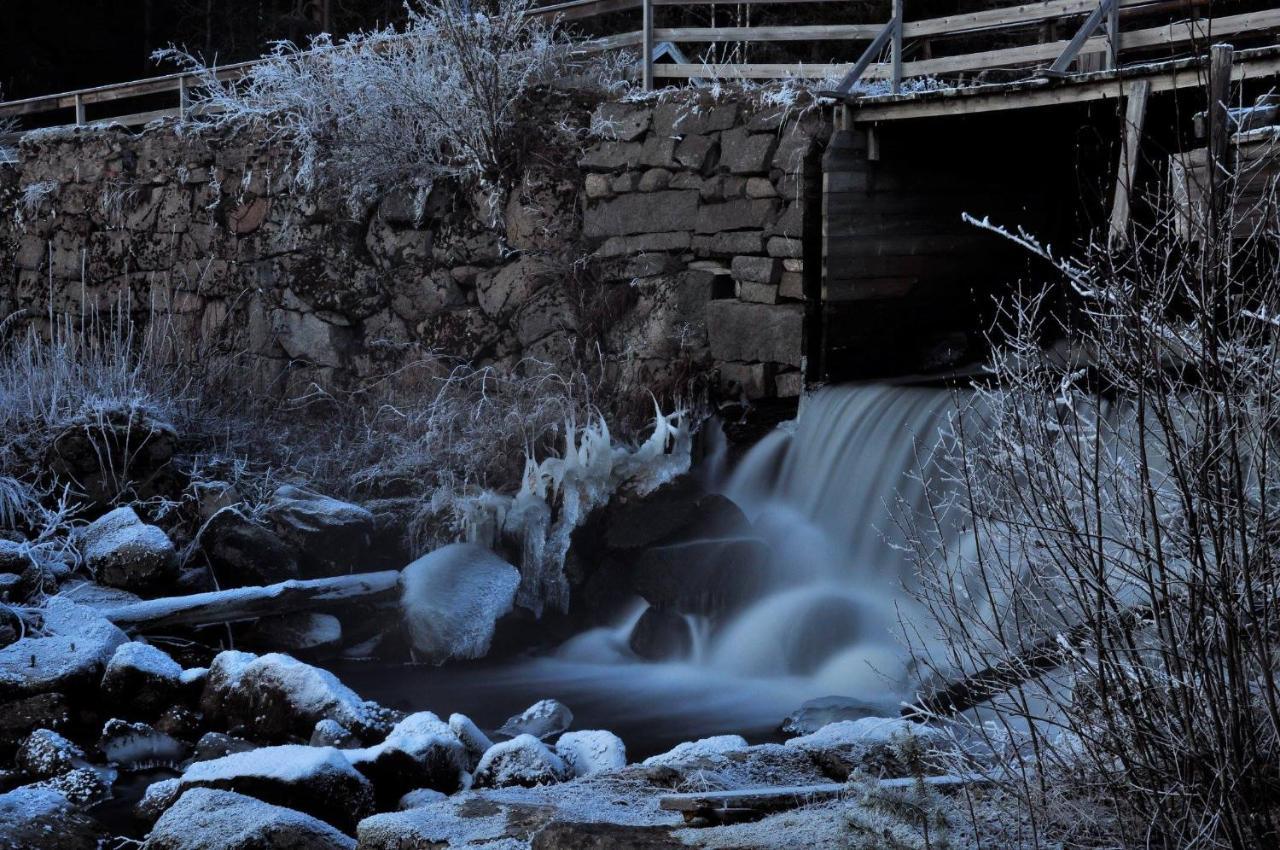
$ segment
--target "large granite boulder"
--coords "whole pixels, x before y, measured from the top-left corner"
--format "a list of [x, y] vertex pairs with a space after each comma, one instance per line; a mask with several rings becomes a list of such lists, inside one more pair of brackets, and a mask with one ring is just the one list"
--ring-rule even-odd
[[24, 787], [0, 795], [0, 850], [99, 850], [106, 840], [105, 829], [60, 793], [51, 789]]
[[200, 543], [219, 586], [226, 588], [266, 585], [299, 577], [299, 570], [296, 552], [275, 531], [252, 521], [233, 508], [224, 508], [216, 513], [206, 525], [201, 535]]
[[142, 522], [132, 507], [124, 506], [108, 512], [85, 528], [81, 534], [81, 544], [86, 564], [101, 583], [133, 592], [146, 592], [168, 585], [177, 577], [177, 554], [174, 545], [160, 528]]
[[142, 846], [144, 850], [355, 850], [355, 841], [323, 821], [293, 809], [267, 803], [239, 793], [205, 788], [194, 788], [185, 792], [158, 820]]
[[302, 554], [301, 566], [306, 575], [336, 575], [356, 572], [370, 552], [376, 522], [371, 512], [360, 506], [318, 494], [285, 484], [274, 493], [265, 513], [280, 537]]
[[26, 696], [56, 691], [66, 693], [97, 685], [104, 670], [117, 648], [128, 640], [124, 632], [89, 608], [78, 604], [63, 596], [53, 596], [39, 612], [42, 622], [41, 633], [29, 635], [0, 650], [0, 700], [11, 700]]

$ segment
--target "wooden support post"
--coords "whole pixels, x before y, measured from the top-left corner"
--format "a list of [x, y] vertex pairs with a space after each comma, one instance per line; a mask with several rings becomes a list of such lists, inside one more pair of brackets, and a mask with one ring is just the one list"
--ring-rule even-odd
[[179, 116], [181, 120], [185, 120], [188, 116], [189, 100], [188, 84], [186, 74], [179, 78], [178, 84], [179, 92]]
[[1144, 125], [1146, 107], [1151, 87], [1150, 80], [1141, 79], [1132, 83], [1126, 90], [1126, 107], [1122, 132], [1122, 144], [1118, 166], [1109, 231], [1109, 244], [1117, 245], [1125, 238], [1130, 214], [1130, 199], [1138, 161], [1138, 153]]
[[85, 106], [82, 93], [78, 93], [74, 95], [75, 126], [82, 126], [86, 123], [85, 114]]
[[1120, 35], [1120, 2], [1114, 2], [1110, 4], [1107, 22], [1108, 43], [1107, 68], [1113, 70], [1119, 67]]
[[878, 131], [878, 125], [874, 123], [867, 125], [867, 150], [866, 157], [868, 161], [875, 162], [879, 161], [880, 157], [880, 147]]
[[653, 67], [654, 31], [653, 4], [652, 0], [643, 0], [642, 7], [642, 86], [645, 91], [652, 91], [654, 87]]
[[900, 93], [902, 74], [902, 45], [903, 23], [903, 0], [893, 0], [892, 4], [893, 26], [893, 32], [891, 46], [891, 93], [896, 94]]
[[1220, 44], [1211, 46], [1208, 98], [1209, 155], [1211, 186], [1215, 187], [1221, 182], [1220, 178], [1230, 174], [1228, 112], [1230, 97], [1233, 49], [1231, 45]]

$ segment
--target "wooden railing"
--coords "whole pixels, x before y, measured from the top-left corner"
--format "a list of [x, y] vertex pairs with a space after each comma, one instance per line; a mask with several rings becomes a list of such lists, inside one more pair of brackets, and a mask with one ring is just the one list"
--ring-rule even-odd
[[[1204, 17], [1209, 0], [1046, 0], [922, 20], [907, 20], [903, 0], [891, 0], [891, 16], [888, 22], [785, 26], [659, 26], [660, 11], [672, 7], [712, 7], [706, 0], [572, 0], [535, 9], [532, 15], [557, 18], [572, 27], [607, 14], [640, 12], [640, 28], [583, 40], [580, 48], [584, 53], [639, 48], [638, 74], [647, 88], [661, 80], [810, 78], [840, 80], [828, 94], [839, 97], [855, 97], [858, 82], [883, 79], [895, 93], [907, 78], [929, 78], [965, 81], [981, 75], [1060, 75], [1075, 69], [1093, 70], [1118, 67], [1125, 62], [1184, 56], [1203, 49], [1209, 40], [1237, 39], [1250, 43], [1276, 44], [1280, 33], [1280, 7]], [[185, 72], [141, 80], [1, 103], [0, 118], [36, 119], [45, 124], [60, 122], [85, 124], [91, 106], [95, 119], [137, 125], [161, 117], [185, 115], [188, 104], [187, 93], [195, 78]], [[684, 55], [706, 45], [794, 43], [866, 43], [857, 61], [816, 63], [690, 60]], [[790, 3], [833, 3], [839, 0], [739, 0], [734, 6], [780, 5]], [[257, 63], [244, 62], [219, 68], [218, 78], [232, 81]], [[973, 47], [996, 36], [1026, 43], [977, 50]], [[170, 101], [165, 107], [137, 111], [136, 100]], [[1218, 0], [1212, 11], [1241, 4]], [[1059, 28], [1073, 37], [1059, 38]]]

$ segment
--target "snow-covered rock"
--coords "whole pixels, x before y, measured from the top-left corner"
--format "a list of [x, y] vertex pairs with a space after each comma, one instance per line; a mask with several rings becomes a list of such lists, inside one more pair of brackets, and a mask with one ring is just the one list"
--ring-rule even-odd
[[808, 735], [831, 723], [857, 720], [875, 713], [875, 709], [864, 702], [848, 697], [834, 695], [809, 700], [805, 702], [785, 719], [781, 727], [782, 732], [793, 735]]
[[232, 733], [263, 742], [282, 742], [292, 737], [308, 739], [319, 720], [331, 719], [353, 732], [363, 740], [376, 739], [390, 730], [393, 721], [389, 712], [373, 703], [365, 701], [339, 681], [332, 673], [299, 661], [287, 655], [274, 653], [258, 656], [230, 649], [219, 654], [212, 662], [201, 701], [202, 708], [208, 717], [225, 723]]
[[398, 802], [397, 809], [401, 811], [418, 808], [439, 802], [448, 798], [444, 793], [432, 789], [420, 788], [409, 792], [403, 795]]
[[299, 612], [261, 619], [244, 636], [244, 645], [288, 653], [319, 653], [335, 649], [340, 645], [343, 635], [340, 621], [334, 615], [312, 612]]
[[196, 787], [238, 791], [263, 801], [305, 812], [345, 830], [351, 830], [359, 820], [373, 812], [373, 789], [368, 780], [356, 770], [340, 751], [331, 747], [316, 748], [303, 745], [285, 745], [264, 748], [191, 764], [179, 779], [182, 792]]
[[218, 732], [207, 732], [199, 738], [194, 746], [191, 761], [206, 761], [241, 752], [247, 752], [260, 748], [256, 744], [237, 737]]
[[477, 544], [459, 543], [443, 547], [411, 563], [402, 573], [402, 609], [417, 657], [437, 665], [451, 659], [479, 658], [487, 654], [498, 618], [511, 610], [520, 578], [519, 571], [489, 550]]
[[180, 779], [172, 778], [154, 782], [147, 786], [142, 796], [134, 806], [133, 811], [136, 816], [145, 823], [152, 824], [169, 808], [175, 803], [182, 793]]
[[36, 729], [62, 730], [71, 724], [71, 709], [65, 696], [59, 693], [46, 693], [23, 698], [0, 704], [0, 760], [12, 755], [17, 745]]
[[102, 679], [102, 692], [111, 704], [131, 716], [151, 718], [172, 704], [183, 688], [182, 667], [163, 651], [152, 645], [133, 640], [118, 647], [108, 663]]
[[22, 787], [33, 789], [53, 790], [77, 806], [90, 807], [110, 799], [112, 783], [117, 779], [113, 770], [91, 766], [84, 766]]
[[464, 745], [451, 728], [431, 712], [419, 712], [410, 715], [399, 722], [382, 743], [365, 749], [343, 751], [351, 764], [373, 782], [379, 800], [388, 809], [405, 793], [416, 788], [427, 788], [452, 793], [459, 788], [468, 764]]
[[186, 758], [188, 747], [164, 732], [159, 731], [145, 723], [137, 722], [132, 723], [114, 718], [105, 723], [98, 744], [99, 751], [111, 762], [127, 770], [145, 769], [159, 765], [173, 765]]
[[949, 748], [950, 738], [945, 731], [900, 718], [867, 717], [856, 720], [831, 723], [811, 734], [786, 740], [786, 746], [806, 753], [830, 776], [842, 782], [856, 768], [863, 768], [874, 774], [905, 775], [908, 771], [897, 755], [902, 742], [909, 737], [915, 737], [926, 751]]
[[556, 743], [556, 752], [576, 777], [586, 776], [604, 771], [621, 769], [627, 765], [625, 744], [617, 735], [605, 730], [583, 730], [564, 733]]
[[369, 550], [375, 526], [373, 514], [362, 507], [285, 484], [274, 493], [265, 513], [280, 536], [302, 554], [301, 566], [304, 575], [337, 575], [353, 572]]
[[310, 746], [331, 746], [343, 749], [360, 747], [360, 741], [345, 727], [333, 720], [325, 718], [317, 722], [312, 732], [309, 742]]
[[513, 739], [496, 744], [487, 751], [481, 759], [476, 769], [474, 779], [475, 787], [487, 787], [496, 788], [516, 785], [528, 787], [561, 782], [571, 777], [571, 771], [564, 761], [537, 738], [529, 734], [521, 734]]
[[468, 770], [473, 770], [483, 755], [493, 744], [490, 738], [467, 716], [459, 713], [453, 713], [449, 719], [449, 725], [462, 743], [466, 751], [468, 759]]
[[55, 691], [68, 692], [98, 683], [105, 667], [117, 648], [128, 640], [124, 632], [88, 608], [61, 596], [53, 596], [39, 612], [43, 622], [41, 634], [27, 636], [0, 650], [0, 700], [8, 700], [27, 695]]
[[19, 747], [15, 756], [15, 765], [24, 775], [33, 780], [39, 780], [57, 776], [86, 765], [85, 754], [81, 748], [57, 732], [45, 729], [38, 729], [31, 733]]
[[256, 523], [235, 509], [227, 508], [218, 510], [200, 534], [200, 545], [220, 586], [224, 588], [266, 585], [298, 577], [300, 573], [295, 550], [271, 529]]
[[514, 737], [523, 734], [528, 734], [540, 739], [551, 737], [567, 730], [572, 723], [573, 717], [572, 712], [564, 705], [555, 699], [543, 699], [532, 705], [523, 712], [508, 719], [498, 731], [502, 734]]
[[196, 788], [187, 791], [160, 817], [143, 845], [143, 850], [354, 850], [356, 842], [324, 822], [301, 812], [229, 791]]
[[747, 749], [748, 745], [745, 739], [738, 735], [719, 735], [679, 744], [668, 752], [649, 757], [641, 763], [645, 766], [672, 766], [694, 759]]
[[131, 506], [122, 506], [105, 514], [82, 531], [81, 544], [86, 564], [102, 584], [137, 592], [151, 590], [173, 581], [177, 574], [177, 557], [174, 545], [160, 528], [143, 523]]
[[46, 788], [23, 787], [0, 795], [0, 848], [7, 850], [99, 850], [106, 836], [100, 825], [61, 794]]

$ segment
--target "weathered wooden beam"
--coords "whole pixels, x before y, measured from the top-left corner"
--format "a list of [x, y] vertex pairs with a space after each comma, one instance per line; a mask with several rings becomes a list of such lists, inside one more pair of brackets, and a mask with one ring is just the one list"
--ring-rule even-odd
[[393, 599], [398, 592], [399, 570], [377, 572], [309, 580], [292, 580], [265, 586], [246, 587], [181, 596], [152, 599], [98, 610], [100, 615], [122, 627], [156, 628], [180, 625], [203, 625], [252, 619], [264, 616], [312, 610], [356, 602], [368, 603]]
[[1127, 232], [1130, 213], [1130, 199], [1139, 159], [1138, 153], [1143, 131], [1147, 103], [1151, 87], [1150, 80], [1137, 80], [1126, 88], [1126, 107], [1121, 148], [1109, 225], [1109, 242], [1114, 245], [1121, 243]]
[[1102, 0], [1073, 36], [1061, 53], [1046, 72], [1048, 75], [1064, 74], [1080, 53], [1081, 49], [1097, 29], [1110, 17], [1111, 13], [1116, 7], [1117, 0]]
[[659, 41], [709, 43], [749, 41], [785, 42], [819, 40], [861, 40], [874, 38], [882, 27], [878, 25], [855, 24], [851, 25], [707, 27], [692, 27], [660, 28], [655, 30], [655, 39]]
[[1230, 125], [1229, 113], [1233, 47], [1226, 44], [1214, 44], [1210, 50], [1208, 92], [1209, 160], [1211, 167], [1211, 186], [1218, 186], [1220, 177], [1230, 173], [1229, 154]]
[[643, 0], [642, 11], [642, 43], [641, 47], [642, 77], [642, 86], [645, 91], [651, 91], [654, 87], [654, 13], [652, 0]]

